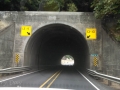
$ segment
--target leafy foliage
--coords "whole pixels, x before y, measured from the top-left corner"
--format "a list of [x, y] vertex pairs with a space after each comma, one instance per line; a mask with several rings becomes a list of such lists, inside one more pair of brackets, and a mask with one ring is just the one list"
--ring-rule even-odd
[[74, 60], [74, 58], [70, 55], [65, 55], [65, 58], [71, 59], [70, 58]]
[[115, 29], [120, 30], [120, 20], [118, 20], [117, 24], [117, 28]]
[[91, 8], [91, 4], [93, 0], [72, 0], [76, 7], [77, 7], [77, 11], [82, 12], [92, 12], [94, 10]]
[[73, 0], [46, 0], [45, 4], [44, 2], [44, 6], [43, 10], [46, 11], [77, 11], [77, 9], [73, 2], [71, 1]]
[[[120, 0], [93, 0], [91, 7], [94, 8], [95, 17], [97, 18], [101, 18], [101, 19], [105, 17], [105, 16], [114, 15], [115, 16], [116, 15], [120, 15]], [[109, 30], [110, 33], [112, 33], [112, 37], [113, 37], [118, 41], [120, 41], [120, 19], [119, 17], [115, 28], [116, 29]]]
[[0, 0], [0, 11], [36, 11], [38, 9], [39, 5], [39, 2], [42, 0]]
[[70, 3], [66, 6], [68, 6], [68, 11], [74, 11], [74, 12], [78, 10], [74, 3]]
[[9, 11], [13, 11], [18, 10], [19, 12], [20, 8], [19, 9], [20, 5], [19, 2], [20, 4], [20, 0], [0, 0], [0, 11], [7, 11], [5, 10]]
[[21, 0], [20, 3], [21, 7], [20, 8], [21, 11], [34, 11], [38, 10], [39, 6], [39, 4], [41, 0]]
[[119, 14], [120, 12], [120, 0], [94, 0], [92, 3], [91, 7], [94, 7], [95, 15], [97, 18], [102, 18], [106, 15], [113, 14]]
[[46, 0], [44, 3], [43, 7], [43, 11], [59, 11], [59, 9], [60, 5], [58, 4], [62, 4], [56, 0], [57, 1], [53, 0]]
[[0, 0], [0, 11], [35, 11], [39, 10], [40, 11], [74, 11], [89, 12], [93, 10], [90, 8], [90, 2], [93, 0]]

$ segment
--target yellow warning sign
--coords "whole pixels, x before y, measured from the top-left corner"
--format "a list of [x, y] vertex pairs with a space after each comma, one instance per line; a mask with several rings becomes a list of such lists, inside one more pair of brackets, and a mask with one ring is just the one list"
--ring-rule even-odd
[[15, 62], [18, 63], [20, 58], [19, 55], [20, 54], [15, 54]]
[[97, 37], [96, 32], [97, 34], [96, 28], [86, 28], [86, 39], [90, 40], [91, 39], [96, 39]]
[[21, 36], [31, 36], [32, 32], [32, 27], [30, 26], [21, 26]]
[[93, 65], [96, 66], [98, 65], [98, 61], [97, 57], [94, 57], [93, 61]]

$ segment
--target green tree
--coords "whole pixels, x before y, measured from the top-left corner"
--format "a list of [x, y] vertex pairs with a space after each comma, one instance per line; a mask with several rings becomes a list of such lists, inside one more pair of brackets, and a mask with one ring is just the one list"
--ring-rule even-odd
[[93, 10], [93, 8], [91, 8], [91, 4], [93, 0], [72, 0], [76, 7], [77, 7], [77, 11], [80, 12], [92, 12]]
[[20, 8], [21, 11], [37, 11], [39, 7], [40, 2], [42, 1], [40, 0], [21, 0], [20, 3], [21, 7]]
[[0, 0], [0, 11], [13, 11], [17, 10], [20, 11], [20, 7], [19, 9], [20, 5], [20, 0]]
[[39, 4], [41, 0], [0, 0], [0, 11], [36, 11], [38, 9], [39, 5]]
[[69, 58], [73, 59], [74, 58], [70, 55], [65, 55], [65, 58], [71, 59]]
[[43, 11], [76, 11], [89, 12], [93, 10], [90, 8], [90, 4], [91, 0], [0, 0], [0, 11], [3, 11], [1, 10], [6, 11], [38, 11], [36, 10]]
[[98, 18], [102, 18], [107, 15], [112, 14], [119, 14], [120, 12], [120, 0], [95, 0], [91, 3], [93, 4], [90, 6], [94, 8], [95, 16]]
[[[93, 0], [91, 7], [94, 8], [94, 13], [96, 18], [98, 18], [102, 19], [107, 16], [114, 15], [115, 16], [116, 15], [120, 15], [120, 0]], [[112, 35], [117, 41], [120, 41], [120, 19], [119, 17], [116, 25], [114, 30], [114, 27], [111, 31], [110, 29], [109, 31]]]
[[[52, 3], [58, 3], [58, 4], [56, 4], [56, 6], [54, 6], [55, 7], [57, 6], [57, 7], [59, 7], [59, 11], [81, 11], [81, 12], [91, 12], [93, 9], [90, 7], [92, 0], [46, 0], [48, 2], [48, 4], [46, 4], [45, 6], [50, 5], [53, 6]], [[57, 5], [58, 5], [58, 6]]]
[[77, 11], [77, 9], [75, 5], [72, 1], [73, 0], [46, 0], [44, 4], [44, 6], [43, 10], [46, 11]]

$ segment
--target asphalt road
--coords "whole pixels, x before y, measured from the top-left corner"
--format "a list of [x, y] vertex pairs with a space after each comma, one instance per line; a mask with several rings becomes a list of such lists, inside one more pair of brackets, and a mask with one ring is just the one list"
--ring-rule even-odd
[[7, 78], [3, 80], [0, 81], [0, 87], [29, 87], [46, 88], [52, 88], [67, 89], [84, 90], [115, 90], [107, 86], [103, 85], [90, 77], [88, 75], [84, 74], [79, 71], [78, 72], [75, 68], [69, 67], [65, 68], [65, 67], [63, 68], [56, 68], [48, 69], [40, 71], [38, 71], [34, 72], [21, 75], [12, 77], [11, 78]]

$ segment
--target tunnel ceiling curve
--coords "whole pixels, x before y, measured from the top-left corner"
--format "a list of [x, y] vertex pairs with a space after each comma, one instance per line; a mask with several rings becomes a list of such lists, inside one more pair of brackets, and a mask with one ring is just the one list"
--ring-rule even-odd
[[29, 63], [32, 67], [32, 65], [38, 66], [45, 65], [61, 65], [61, 58], [65, 55], [69, 55], [73, 56], [73, 57], [75, 61], [74, 65], [77, 67], [82, 68], [87, 68], [85, 67], [90, 65], [88, 65], [89, 61], [89, 52], [87, 43], [83, 36], [79, 31], [72, 27], [64, 24], [50, 24], [45, 26], [44, 26], [40, 28], [34, 33], [33, 34], [30, 38], [26, 46], [25, 51], [25, 63]]

